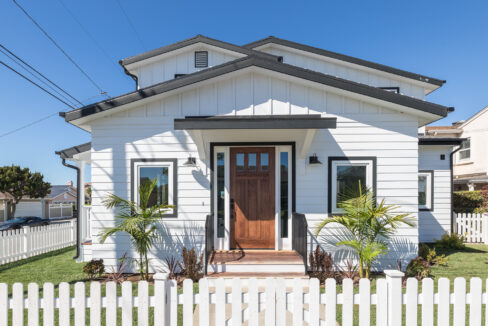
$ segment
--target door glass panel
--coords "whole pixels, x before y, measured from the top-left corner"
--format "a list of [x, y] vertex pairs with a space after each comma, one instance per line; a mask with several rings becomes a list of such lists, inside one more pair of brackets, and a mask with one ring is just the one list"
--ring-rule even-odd
[[280, 155], [280, 205], [281, 205], [280, 212], [280, 234], [282, 238], [288, 237], [288, 217], [289, 213], [288, 202], [288, 168], [289, 170], [288, 163], [288, 152], [281, 152]]
[[419, 178], [419, 187], [418, 185], [419, 191], [419, 205], [424, 205], [424, 207], [427, 203], [427, 176], [425, 175], [419, 175], [418, 180]]
[[225, 168], [224, 164], [225, 162], [225, 158], [224, 153], [217, 153], [217, 238], [224, 238], [225, 218]]
[[244, 153], [237, 153], [236, 156], [236, 171], [237, 173], [241, 173], [244, 172], [244, 157], [245, 159]]
[[269, 170], [269, 153], [260, 153], [260, 171], [263, 172], [268, 172]]
[[256, 161], [257, 157], [256, 153], [249, 153], [248, 156], [248, 172], [256, 172], [257, 166], [255, 165], [257, 165]]

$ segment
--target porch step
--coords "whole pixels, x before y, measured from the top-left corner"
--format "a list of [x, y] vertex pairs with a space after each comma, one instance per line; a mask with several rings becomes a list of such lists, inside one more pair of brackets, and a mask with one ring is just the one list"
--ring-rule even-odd
[[229, 251], [216, 251], [211, 254], [207, 270], [208, 273], [244, 273], [249, 275], [263, 273], [293, 273], [305, 275], [305, 268], [301, 256], [294, 251], [257, 250], [233, 250]]
[[302, 273], [259, 273], [222, 272], [218, 273], [209, 273], [206, 277], [209, 281], [210, 286], [214, 288], [215, 283], [218, 278], [223, 278], [225, 281], [227, 287], [231, 287], [233, 278], [241, 278], [242, 285], [245, 289], [248, 285], [249, 279], [256, 278], [258, 283], [258, 287], [265, 288], [269, 278], [280, 278], [284, 279], [286, 287], [292, 287], [296, 279], [300, 280], [303, 287], [308, 287], [309, 276]]

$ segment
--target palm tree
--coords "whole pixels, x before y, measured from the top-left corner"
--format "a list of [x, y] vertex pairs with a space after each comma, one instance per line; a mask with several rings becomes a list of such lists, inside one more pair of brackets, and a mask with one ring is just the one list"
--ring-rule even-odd
[[341, 225], [345, 230], [348, 236], [348, 239], [340, 241], [336, 244], [346, 246], [352, 249], [358, 257], [359, 261], [359, 276], [369, 278], [372, 263], [388, 251], [387, 241], [401, 225], [415, 226], [415, 222], [409, 214], [399, 214], [395, 213], [399, 206], [385, 204], [384, 198], [378, 205], [372, 191], [363, 189], [359, 182], [359, 191], [356, 196], [342, 201], [338, 205], [344, 212], [344, 214], [330, 217], [323, 219], [317, 226], [316, 237], [320, 233], [325, 226], [331, 223], [336, 223]]
[[157, 183], [157, 179], [153, 179], [155, 180], [142, 182], [139, 188], [139, 203], [127, 200], [113, 194], [108, 195], [103, 202], [106, 208], [119, 208], [116, 217], [115, 227], [105, 228], [100, 235], [101, 243], [105, 242], [107, 238], [117, 233], [125, 233], [129, 234], [131, 243], [138, 253], [140, 258], [138, 262], [141, 278], [148, 280], [148, 253], [154, 244], [157, 237], [157, 222], [161, 219], [164, 212], [173, 207], [165, 203], [158, 205], [149, 206], [149, 198]]

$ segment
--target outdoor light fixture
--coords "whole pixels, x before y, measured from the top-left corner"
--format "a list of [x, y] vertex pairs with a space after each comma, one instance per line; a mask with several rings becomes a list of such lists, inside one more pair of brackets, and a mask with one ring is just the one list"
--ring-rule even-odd
[[309, 164], [322, 164], [322, 162], [320, 162], [316, 154], [317, 153], [313, 153], [313, 155], [309, 157]]
[[189, 166], [194, 167], [196, 166], [196, 158], [195, 158], [190, 155], [187, 160], [183, 165], [185, 166]]

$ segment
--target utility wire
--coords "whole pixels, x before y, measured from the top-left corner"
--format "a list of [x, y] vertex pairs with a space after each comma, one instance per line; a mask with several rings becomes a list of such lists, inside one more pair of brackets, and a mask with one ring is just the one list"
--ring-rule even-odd
[[100, 92], [102, 94], [107, 94], [107, 93], [103, 91], [101, 87], [78, 65], [66, 52], [37, 22], [16, 0], [12, 0], [14, 3], [36, 26], [65, 56], [72, 63]]
[[1, 134], [0, 133], [0, 138], [2, 138], [6, 136], [11, 134], [29, 127], [43, 121], [48, 119], [56, 115], [58, 115], [58, 113], [53, 113], [49, 115], [34, 121], [17, 128], [9, 131], [5, 133]]
[[[4, 53], [8, 57], [13, 61], [20, 66], [26, 71], [36, 78], [38, 80], [55, 92], [67, 100], [71, 103], [73, 102], [54, 88], [55, 87], [70, 98], [82, 106], [85, 105], [65, 90], [55, 83], [40, 72], [31, 65], [19, 57], [14, 53], [0, 43], [0, 48], [1, 46], [0, 52]], [[35, 72], [40, 76], [46, 80], [46, 81], [43, 80], [22, 65], [23, 64]], [[7, 51], [8, 53], [3, 52]], [[49, 82], [49, 84], [45, 82]], [[17, 62], [20, 61], [21, 63]]]
[[18, 75], [25, 79], [39, 88], [53, 97], [64, 104], [73, 109], [76, 109], [76, 107], [66, 102], [60, 98], [41, 86], [35, 82], [16, 70], [4, 62], [0, 60], [0, 64], [1, 64]]
[[119, 71], [120, 71], [119, 66], [115, 64], [116, 60], [110, 55], [109, 55], [95, 38], [84, 26], [77, 18], [74, 14], [67, 6], [62, 0], [57, 1], [61, 4], [71, 17], [80, 27], [84, 32], [93, 42], [97, 47], [105, 56], [110, 63]]
[[120, 4], [120, 0], [115, 0], [124, 15], [130, 26], [133, 31], [138, 39], [144, 50], [146, 49], [145, 45], [135, 27], [130, 18], [124, 9], [121, 3]]

